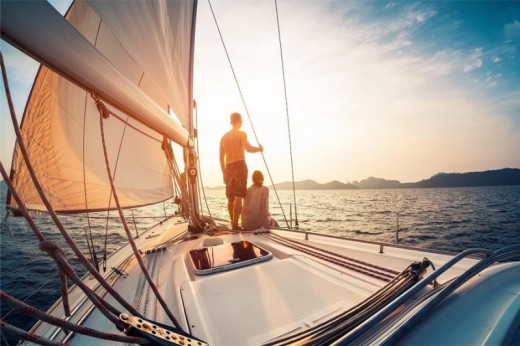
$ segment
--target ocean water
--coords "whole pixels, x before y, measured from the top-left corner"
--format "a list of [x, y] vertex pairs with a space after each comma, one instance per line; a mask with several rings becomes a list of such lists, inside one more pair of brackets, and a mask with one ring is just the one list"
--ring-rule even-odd
[[[419, 189], [371, 190], [296, 191], [296, 213], [300, 229], [366, 240], [395, 243], [397, 229], [400, 245], [456, 252], [469, 248], [479, 247], [494, 250], [520, 241], [520, 186]], [[23, 218], [10, 218], [0, 232], [0, 285], [2, 290], [42, 310], [46, 310], [60, 296], [56, 266], [46, 255], [39, 251], [37, 241]], [[125, 235], [117, 218], [111, 218], [107, 226], [106, 213], [92, 213], [90, 219], [92, 236], [98, 257], [103, 257], [106, 242], [107, 253], [111, 253], [125, 242]], [[145, 230], [166, 214], [171, 215], [177, 208], [172, 202], [135, 210], [133, 215], [129, 210], [125, 212], [134, 235]], [[270, 190], [270, 209], [272, 215], [282, 227], [296, 222], [293, 191], [277, 191]], [[203, 214], [208, 215], [208, 207], [213, 217], [227, 219], [227, 210], [224, 190], [205, 190], [205, 197], [201, 202]], [[85, 236], [87, 220], [83, 215], [62, 216], [61, 220], [88, 257], [88, 251]], [[36, 321], [13, 311], [3, 304], [1, 310], [2, 319], [22, 329], [29, 329]], [[64, 244], [50, 218], [45, 214], [35, 215], [35, 221], [48, 238]], [[16, 344], [16, 339], [4, 334], [1, 339], [2, 346]], [[70, 251], [65, 249], [71, 262], [79, 268]], [[0, 207], [0, 218], [4, 218], [5, 210], [3, 203]], [[5, 191], [1, 191], [1, 202], [5, 202]]]

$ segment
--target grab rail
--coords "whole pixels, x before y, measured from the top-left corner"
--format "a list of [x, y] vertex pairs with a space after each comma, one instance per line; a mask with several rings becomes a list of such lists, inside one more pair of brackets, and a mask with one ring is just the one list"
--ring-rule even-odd
[[388, 344], [392, 344], [422, 318], [438, 304], [452, 293], [463, 284], [476, 275], [494, 263], [520, 254], [520, 244], [505, 247], [497, 251], [490, 256], [482, 260], [466, 271], [441, 291], [431, 300], [405, 322], [383, 340], [377, 343]]
[[428, 285], [431, 282], [436, 279], [458, 262], [467, 256], [479, 253], [488, 255], [488, 257], [480, 262], [479, 263], [489, 258], [493, 254], [490, 250], [476, 248], [478, 249], [470, 249], [462, 252], [415, 285], [372, 317], [349, 333], [337, 340], [333, 345], [347, 345], [353, 342], [355, 339], [391, 314], [398, 307]]

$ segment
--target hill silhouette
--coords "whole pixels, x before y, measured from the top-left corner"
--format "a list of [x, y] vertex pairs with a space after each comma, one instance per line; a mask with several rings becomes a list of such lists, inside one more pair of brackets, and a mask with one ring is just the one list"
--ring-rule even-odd
[[[316, 181], [308, 179], [303, 181], [295, 182], [295, 189], [300, 190], [330, 190], [353, 189], [357, 189], [359, 188], [350, 183], [342, 183], [336, 180], [323, 184], [317, 183]], [[275, 184], [276, 189], [283, 190], [293, 190], [293, 182], [284, 182], [279, 184]]]
[[[478, 172], [456, 173], [439, 173], [427, 179], [422, 180], [418, 182], [406, 183], [402, 183], [397, 180], [388, 180], [381, 178], [370, 177], [360, 181], [355, 181], [351, 183], [342, 183], [336, 180], [323, 184], [318, 183], [312, 180], [306, 180], [294, 183], [297, 190], [303, 190], [360, 189], [388, 189], [411, 188], [430, 188], [453, 187], [501, 186], [506, 185], [520, 185], [520, 169], [516, 168], [506, 168], [502, 169]], [[278, 184], [274, 184], [278, 190], [292, 190], [293, 186], [291, 181]]]

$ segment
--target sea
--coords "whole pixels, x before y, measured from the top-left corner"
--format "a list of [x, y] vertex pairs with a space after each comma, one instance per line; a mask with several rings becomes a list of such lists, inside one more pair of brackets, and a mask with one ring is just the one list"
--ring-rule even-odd
[[[520, 186], [489, 187], [363, 190], [289, 191], [270, 191], [270, 213], [281, 227], [293, 227], [297, 224], [299, 229], [351, 238], [453, 252], [459, 252], [468, 248], [481, 248], [496, 250], [508, 245], [520, 242]], [[0, 235], [0, 286], [2, 290], [41, 310], [47, 310], [60, 295], [56, 265], [38, 249], [38, 242], [23, 218], [8, 217], [2, 224]], [[86, 239], [92, 237], [97, 258], [102, 258], [105, 253], [109, 254], [125, 243], [125, 236], [115, 212], [104, 213], [61, 216], [62, 222], [87, 256], [89, 252]], [[135, 237], [167, 215], [172, 215], [178, 207], [170, 201], [156, 205], [124, 212]], [[226, 224], [227, 206], [224, 190], [206, 189], [200, 200], [201, 210], [204, 215], [219, 219], [218, 223]], [[82, 270], [65, 245], [48, 215], [42, 213], [33, 215], [36, 223], [48, 238], [63, 246], [71, 262], [81, 274]], [[36, 321], [9, 308], [6, 304], [1, 304], [2, 320], [27, 331]], [[0, 192], [0, 221], [5, 217], [5, 184]], [[1, 345], [15, 345], [18, 339], [2, 333]]]

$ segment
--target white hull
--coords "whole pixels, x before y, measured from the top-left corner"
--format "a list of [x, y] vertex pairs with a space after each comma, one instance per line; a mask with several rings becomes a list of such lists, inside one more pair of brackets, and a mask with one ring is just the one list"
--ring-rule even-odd
[[[350, 269], [277, 242], [274, 235], [249, 233], [201, 234], [195, 239], [182, 241], [187, 225], [175, 218], [156, 226], [136, 240], [149, 271], [165, 300], [184, 330], [211, 345], [260, 345], [278, 338], [306, 330], [344, 312], [368, 298], [388, 283], [369, 272], [356, 270], [357, 266], [367, 267], [353, 261]], [[507, 344], [519, 341], [520, 309], [520, 263], [514, 262], [494, 266], [482, 272], [452, 294], [399, 341], [405, 344]], [[348, 240], [313, 234], [305, 241], [305, 234], [283, 231], [272, 232], [296, 239], [305, 244], [321, 248], [340, 255], [399, 272], [411, 264], [426, 257], [438, 268], [452, 259], [454, 255], [415, 249]], [[228, 243], [246, 240], [272, 253], [273, 259], [240, 268], [208, 275], [196, 275], [187, 254], [191, 250], [201, 248], [208, 241]], [[109, 258], [108, 268], [115, 267], [129, 274], [126, 278], [112, 271], [107, 275], [114, 288], [147, 319], [170, 325], [168, 318], [154, 296], [128, 246], [121, 249]], [[71, 322], [113, 333], [121, 333], [85, 299], [77, 286], [70, 290]], [[112, 344], [117, 343], [64, 332], [45, 323], [40, 323], [33, 328], [34, 333], [56, 341], [66, 341], [73, 345]], [[359, 338], [369, 343], [379, 343], [409, 317], [404, 313], [396, 322], [387, 319]], [[456, 278], [478, 262], [478, 258], [464, 258], [450, 268], [436, 280], [441, 284]], [[429, 284], [401, 307], [407, 306], [434, 289]], [[49, 310], [53, 315], [64, 318], [61, 303], [59, 302]], [[94, 281], [87, 276], [83, 281], [94, 288]], [[162, 251], [146, 254], [146, 250], [158, 248]], [[118, 306], [111, 297], [106, 297], [109, 302]], [[431, 266], [425, 276], [432, 272]]]

